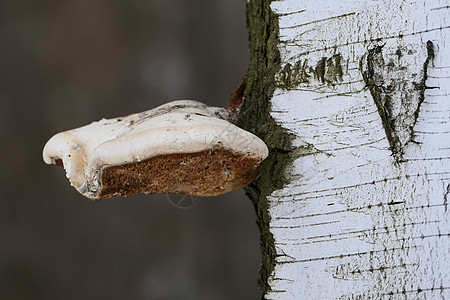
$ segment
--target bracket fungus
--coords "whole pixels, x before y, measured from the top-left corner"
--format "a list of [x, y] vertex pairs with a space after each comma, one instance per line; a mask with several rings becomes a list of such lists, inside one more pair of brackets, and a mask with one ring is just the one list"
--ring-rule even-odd
[[82, 195], [94, 200], [138, 193], [163, 193], [186, 194], [200, 196], [216, 196], [238, 189], [249, 184], [259, 175], [259, 165], [268, 155], [268, 148], [261, 139], [229, 122], [233, 117], [231, 111], [224, 108], [210, 107], [200, 102], [189, 100], [179, 100], [165, 104], [154, 109], [120, 118], [104, 119], [79, 128], [59, 133], [52, 137], [44, 147], [43, 158], [46, 163], [64, 166], [69, 181]]

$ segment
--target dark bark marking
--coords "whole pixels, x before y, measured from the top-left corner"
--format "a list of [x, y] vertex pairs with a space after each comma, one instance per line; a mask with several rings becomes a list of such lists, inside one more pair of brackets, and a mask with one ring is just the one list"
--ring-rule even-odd
[[445, 212], [447, 212], [448, 206], [448, 199], [450, 192], [450, 184], [447, 184], [446, 193], [445, 191], [443, 204], [444, 206]]
[[361, 60], [360, 67], [366, 85], [369, 90], [378, 109], [392, 153], [397, 162], [403, 162], [404, 147], [410, 142], [414, 142], [414, 129], [419, 115], [420, 107], [424, 99], [425, 90], [431, 88], [426, 86], [427, 74], [429, 64], [433, 62], [434, 58], [434, 44], [429, 40], [426, 45], [427, 53], [423, 67], [418, 66], [416, 71], [413, 66], [404, 64], [402, 58], [409, 55], [417, 55], [415, 50], [400, 46], [394, 51], [390, 52], [384, 50], [384, 45], [373, 48], [368, 50]]
[[287, 90], [294, 89], [303, 84], [311, 84], [313, 79], [318, 83], [322, 85], [329, 85], [333, 86], [341, 82], [343, 79], [342, 56], [340, 54], [336, 54], [330, 57], [323, 57], [314, 65], [310, 65], [308, 59], [300, 59], [293, 65], [287, 63], [281, 71], [276, 86]]

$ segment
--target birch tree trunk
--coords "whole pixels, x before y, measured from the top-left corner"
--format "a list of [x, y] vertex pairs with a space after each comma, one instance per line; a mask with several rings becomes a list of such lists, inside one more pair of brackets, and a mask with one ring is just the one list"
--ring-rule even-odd
[[263, 165], [261, 177], [246, 190], [255, 205], [261, 237], [262, 262], [259, 283], [266, 299], [450, 299], [450, 209], [448, 201], [450, 190], [450, 7], [449, 1], [430, 0], [408, 1], [289, 0], [284, 1], [250, 0], [248, 4], [248, 23], [250, 38], [250, 61], [245, 104], [239, 120], [240, 126], [256, 133], [268, 143], [271, 153]]

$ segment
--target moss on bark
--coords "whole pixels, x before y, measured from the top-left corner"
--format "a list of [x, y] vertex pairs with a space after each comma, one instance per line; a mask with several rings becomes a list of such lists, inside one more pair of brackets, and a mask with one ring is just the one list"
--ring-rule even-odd
[[273, 235], [270, 231], [270, 216], [268, 211], [269, 205], [267, 198], [273, 191], [282, 188], [286, 181], [284, 169], [288, 166], [291, 160], [290, 154], [292, 150], [292, 135], [276, 123], [270, 115], [271, 105], [270, 101], [275, 90], [275, 74], [280, 71], [280, 55], [277, 47], [278, 43], [278, 18], [270, 9], [270, 0], [250, 0], [247, 4], [247, 25], [249, 33], [249, 44], [250, 58], [245, 97], [245, 101], [237, 122], [238, 126], [254, 133], [264, 140], [270, 151], [269, 157], [262, 164], [262, 171], [260, 177], [244, 190], [253, 202], [257, 217], [256, 221], [261, 235], [261, 247], [262, 259], [258, 284], [264, 296], [269, 289], [268, 279], [274, 268], [276, 254]]

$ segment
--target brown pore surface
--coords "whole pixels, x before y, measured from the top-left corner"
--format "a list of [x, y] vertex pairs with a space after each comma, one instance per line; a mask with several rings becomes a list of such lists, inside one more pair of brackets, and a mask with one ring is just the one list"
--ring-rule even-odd
[[249, 184], [259, 175], [259, 158], [229, 150], [217, 148], [195, 153], [190, 153], [163, 155], [150, 158], [144, 161], [109, 167], [104, 169], [101, 174], [101, 187], [98, 195], [99, 199], [139, 193], [162, 193], [185, 194], [200, 196], [217, 196], [240, 188]]

